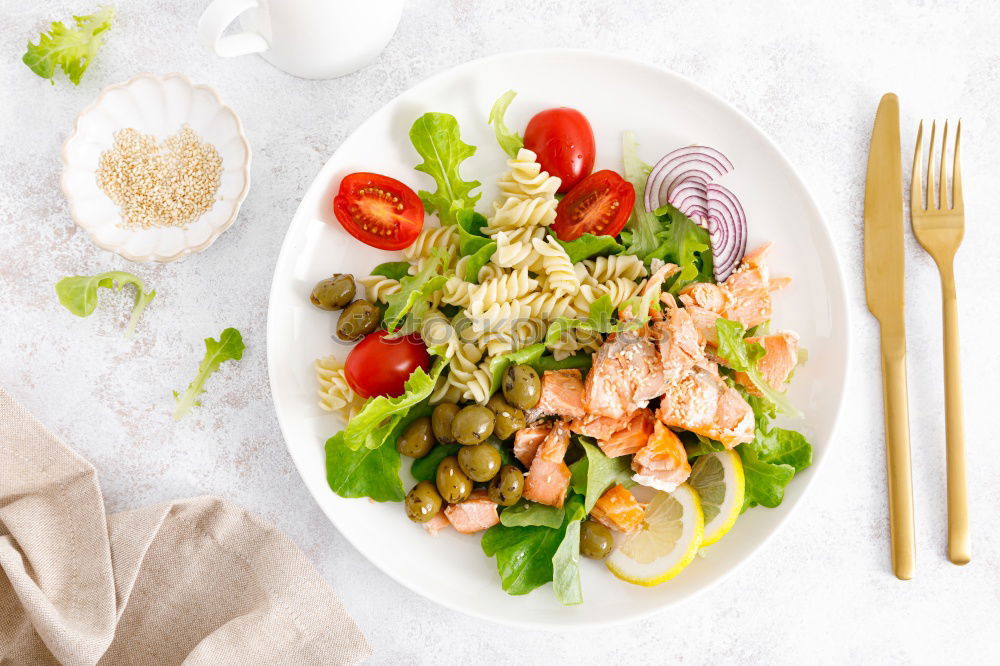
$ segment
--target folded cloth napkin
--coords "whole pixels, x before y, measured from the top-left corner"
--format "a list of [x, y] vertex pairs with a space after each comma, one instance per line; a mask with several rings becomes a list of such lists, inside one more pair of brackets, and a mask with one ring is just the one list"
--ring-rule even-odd
[[106, 516], [94, 468], [48, 431], [0, 387], [0, 664], [178, 664], [355, 664], [372, 653], [364, 637], [315, 568], [286, 536], [245, 509], [219, 498], [203, 497], [171, 502]]

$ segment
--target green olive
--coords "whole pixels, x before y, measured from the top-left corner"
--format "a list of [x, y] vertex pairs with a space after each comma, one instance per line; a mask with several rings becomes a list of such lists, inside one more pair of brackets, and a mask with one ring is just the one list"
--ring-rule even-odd
[[487, 490], [488, 498], [502, 506], [512, 506], [522, 497], [524, 482], [523, 473], [516, 467], [512, 465], [504, 465], [490, 483]]
[[515, 365], [508, 368], [503, 377], [502, 388], [503, 395], [509, 404], [520, 409], [529, 409], [535, 407], [539, 401], [541, 393], [541, 382], [536, 371], [529, 366], [521, 365]]
[[460, 409], [457, 404], [449, 403], [442, 403], [437, 405], [432, 413], [431, 420], [434, 437], [443, 444], [454, 444], [456, 441], [452, 433], [452, 424]]
[[409, 424], [397, 441], [397, 449], [401, 454], [415, 458], [421, 458], [427, 455], [435, 444], [435, 440], [432, 432], [431, 419], [427, 417], [421, 417]]
[[488, 408], [494, 412], [495, 418], [494, 435], [503, 440], [509, 439], [519, 430], [526, 426], [526, 418], [523, 411], [510, 405], [501, 394], [497, 393], [491, 397], [487, 404]]
[[610, 529], [603, 525], [592, 520], [585, 520], [581, 526], [580, 543], [580, 551], [584, 556], [594, 559], [603, 559], [611, 552], [613, 545], [613, 536]]
[[354, 341], [375, 330], [381, 318], [381, 312], [379, 308], [367, 300], [359, 299], [349, 304], [342, 312], [337, 323], [336, 333], [339, 338], [346, 341]]
[[485, 441], [494, 431], [495, 417], [492, 411], [482, 405], [471, 405], [463, 408], [459, 411], [452, 422], [452, 435], [457, 442], [464, 445], [476, 445]]
[[473, 481], [479, 483], [490, 481], [496, 476], [501, 466], [501, 457], [496, 448], [489, 444], [481, 444], [472, 446], [467, 446], [460, 449], [457, 455], [459, 464], [463, 472]]
[[314, 306], [324, 310], [339, 310], [344, 308], [354, 299], [356, 288], [352, 275], [342, 274], [334, 274], [329, 278], [319, 281], [314, 287], [310, 296], [310, 300]]
[[472, 482], [461, 469], [458, 460], [455, 456], [448, 456], [442, 460], [438, 467], [436, 475], [436, 484], [442, 498], [447, 502], [452, 504], [464, 501], [470, 496], [472, 489]]
[[405, 511], [411, 522], [424, 523], [429, 521], [441, 510], [442, 498], [434, 484], [428, 481], [421, 481], [408, 493], [405, 499]]

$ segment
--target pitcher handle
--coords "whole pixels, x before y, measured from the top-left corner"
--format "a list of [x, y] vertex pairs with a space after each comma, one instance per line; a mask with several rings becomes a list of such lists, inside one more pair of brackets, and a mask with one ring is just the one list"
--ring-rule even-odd
[[258, 0], [213, 0], [203, 13], [198, 22], [199, 39], [206, 47], [212, 49], [219, 57], [232, 57], [261, 52], [268, 49], [268, 43], [260, 34], [253, 32], [245, 32], [223, 36], [224, 31], [243, 12], [258, 7]]

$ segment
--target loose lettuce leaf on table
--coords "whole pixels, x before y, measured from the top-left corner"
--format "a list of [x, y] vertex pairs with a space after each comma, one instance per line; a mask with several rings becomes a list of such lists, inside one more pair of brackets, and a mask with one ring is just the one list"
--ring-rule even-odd
[[516, 91], [508, 90], [498, 98], [491, 109], [487, 122], [493, 126], [497, 141], [503, 151], [511, 157], [515, 157], [524, 144], [523, 137], [509, 129], [504, 122], [504, 114], [516, 95]]
[[595, 235], [586, 233], [574, 240], [566, 242], [556, 239], [566, 251], [572, 263], [576, 263], [594, 257], [622, 253], [625, 249], [624, 245], [619, 244], [614, 237], [606, 235]]
[[424, 161], [414, 168], [431, 176], [438, 187], [434, 193], [422, 190], [418, 192], [427, 213], [437, 214], [442, 226], [456, 224], [456, 214], [463, 209], [472, 209], [482, 194], [471, 192], [481, 184], [477, 181], [464, 181], [459, 171], [461, 163], [476, 152], [476, 148], [461, 141], [458, 121], [451, 114], [428, 112], [419, 117], [410, 128], [409, 137], [415, 149]]
[[362, 447], [354, 451], [344, 443], [344, 433], [340, 432], [329, 439], [325, 447], [327, 480], [331, 490], [342, 497], [351, 498], [367, 497], [380, 502], [398, 502], [404, 500], [405, 494], [399, 475], [400, 463], [400, 455], [394, 446], [384, 446], [373, 449]]
[[208, 338], [204, 340], [206, 350], [195, 377], [181, 396], [175, 390], [174, 395], [176, 404], [173, 416], [175, 420], [179, 420], [194, 407], [201, 405], [197, 399], [204, 391], [204, 385], [210, 375], [214, 373], [223, 362], [231, 360], [241, 360], [245, 347], [240, 332], [234, 328], [227, 328], [222, 331], [219, 340]]
[[135, 294], [131, 317], [125, 333], [126, 337], [131, 337], [143, 311], [156, 295], [155, 289], [145, 293], [143, 281], [131, 273], [120, 271], [110, 271], [90, 276], [72, 276], [63, 278], [56, 283], [55, 290], [60, 303], [73, 314], [80, 317], [86, 317], [92, 314], [98, 304], [98, 288], [114, 288], [119, 291], [127, 284], [135, 285]]
[[54, 86], [55, 69], [59, 67], [74, 85], [78, 85], [83, 75], [94, 59], [103, 41], [102, 33], [110, 28], [115, 13], [113, 7], [105, 6], [93, 14], [85, 16], [73, 16], [75, 26], [68, 26], [60, 21], [52, 22], [47, 33], [40, 33], [38, 45], [29, 42], [22, 60], [34, 73], [43, 78], [50, 79]]

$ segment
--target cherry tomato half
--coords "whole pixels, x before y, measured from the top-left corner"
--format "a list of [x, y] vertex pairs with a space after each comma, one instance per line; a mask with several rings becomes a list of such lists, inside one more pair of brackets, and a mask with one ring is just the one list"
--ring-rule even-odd
[[418, 196], [404, 183], [386, 176], [364, 172], [358, 172], [346, 176], [341, 182], [338, 194], [334, 197], [333, 208], [337, 219], [348, 233], [368, 245], [385, 250], [400, 250], [412, 244], [421, 231], [424, 219], [424, 207]]
[[561, 241], [570, 241], [578, 238], [585, 233], [600, 235], [618, 236], [629, 218], [635, 199], [635, 192], [633, 186], [616, 173], [609, 170], [603, 170], [591, 174], [570, 191], [559, 203], [557, 209], [557, 216], [552, 228]]
[[575, 109], [560, 107], [539, 112], [529, 122], [524, 133], [524, 146], [536, 154], [543, 171], [562, 180], [559, 192], [567, 192], [592, 172], [596, 153], [594, 137], [590, 124], [584, 115]]
[[429, 371], [430, 365], [430, 358], [426, 348], [418, 335], [413, 334], [394, 339], [386, 339], [387, 331], [375, 331], [367, 336], [351, 350], [347, 358], [344, 370], [346, 379], [351, 388], [361, 397], [382, 396], [396, 397], [404, 393], [404, 384], [414, 370], [419, 367]]

